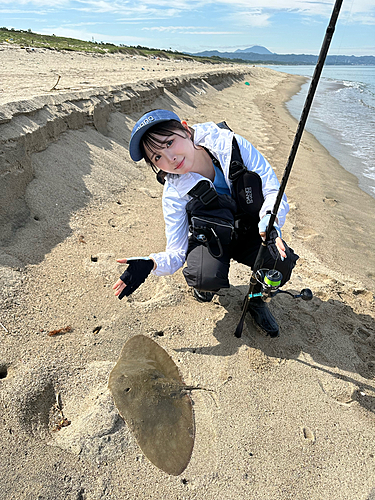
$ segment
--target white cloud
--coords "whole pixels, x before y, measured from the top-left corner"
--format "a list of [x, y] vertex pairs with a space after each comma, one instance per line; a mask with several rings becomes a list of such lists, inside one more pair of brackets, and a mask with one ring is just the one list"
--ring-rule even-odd
[[148, 0], [141, 0], [137, 1], [133, 0], [125, 1], [118, 0], [113, 2], [104, 0], [76, 0], [76, 3], [82, 5], [79, 7], [71, 6], [72, 9], [88, 12], [101, 12], [125, 14], [131, 16], [133, 12], [152, 16], [157, 13], [159, 17], [169, 17], [175, 15], [180, 11], [189, 10], [189, 3], [182, 0], [172, 3], [168, 0], [158, 0], [156, 6], [154, 1]]
[[99, 25], [108, 24], [110, 23], [105, 23], [97, 21], [98, 22], [89, 22], [71, 23], [65, 23], [64, 26], [61, 26], [60, 29], [68, 29], [85, 26], [91, 26], [101, 24]]
[[81, 6], [75, 6], [73, 9], [81, 12], [111, 14], [119, 14], [122, 16], [128, 16], [120, 19], [116, 19], [116, 21], [134, 22], [135, 18], [139, 21], [147, 20], [165, 19], [176, 16], [180, 13], [175, 7], [175, 3], [172, 8], [168, 3], [168, 8], [160, 9], [160, 5], [159, 1], [156, 8], [154, 2], [149, 4], [146, 2], [128, 2], [124, 1], [108, 2], [104, 0], [78, 0], [77, 3]]
[[332, 8], [332, 3], [317, 2], [302, 0], [283, 0], [283, 3], [278, 0], [268, 0], [264, 1], [260, 0], [214, 0], [214, 3], [230, 6], [245, 12], [257, 11], [263, 14], [268, 12], [269, 14], [282, 11], [286, 12], [305, 13], [305, 14], [310, 13], [316, 15], [320, 15], [323, 13], [329, 13]]
[[170, 33], [190, 34], [199, 35], [236, 35], [241, 34], [237, 31], [216, 31], [204, 26], [203, 27], [191, 26], [157, 26], [155, 27], [143, 27], [142, 30], [145, 31], [154, 31]]
[[190, 35], [235, 35], [242, 34], [237, 31], [230, 32], [220, 31], [188, 31], [184, 33]]
[[[66, 24], [66, 28], [83, 25], [74, 23], [81, 20], [79, 14], [90, 16], [89, 21], [96, 21], [100, 24], [127, 25], [127, 29], [139, 22], [144, 30], [157, 31], [166, 35], [172, 34], [195, 35], [240, 35], [247, 27], [276, 29], [275, 18], [280, 13], [298, 15], [300, 22], [308, 25], [328, 20], [332, 11], [333, 1], [295, 0], [229, 0], [176, 0], [129, 0], [19, 0], [0, 0], [0, 12], [9, 19], [13, 13], [12, 23], [16, 21], [18, 16], [30, 14], [39, 15], [41, 19], [49, 18], [53, 15], [58, 16], [61, 10], [65, 11], [69, 21], [69, 10], [72, 24]], [[355, 0], [351, 2], [344, 2], [340, 13], [338, 26], [375, 25], [375, 0]], [[188, 14], [204, 20], [208, 18], [213, 21], [210, 26], [192, 26], [192, 20], [187, 21], [191, 26], [180, 26]], [[167, 23], [167, 19], [177, 25], [170, 27], [160, 25]], [[150, 28], [144, 26], [152, 24], [160, 26]], [[108, 39], [107, 34], [98, 36]], [[120, 31], [126, 27], [120, 26]]]
[[353, 24], [359, 25], [357, 24], [370, 25], [375, 25], [375, 15], [371, 16], [372, 15], [359, 14], [355, 14], [348, 19], [348, 24], [355, 25]]
[[[115, 21], [119, 24], [129, 25], [136, 24], [137, 24], [141, 22], [150, 21], [150, 15], [144, 16], [135, 17], [132, 15], [131, 17], [127, 18], [120, 18]], [[152, 21], [163, 21], [167, 18], [159, 16], [161, 15], [158, 12], [151, 16]]]
[[104, 35], [99, 33], [93, 32], [89, 32], [85, 30], [80, 30], [62, 26], [60, 27], [52, 27], [41, 30], [41, 34], [48, 34], [50, 35], [52, 31], [56, 36], [71, 38], [90, 41], [93, 39], [98, 42], [104, 41], [105, 43], [109, 43], [129, 45], [133, 45], [140, 44], [144, 43], [145, 39], [140, 37], [129, 36], [125, 36], [119, 35], [120, 36]]
[[78, 0], [74, 3], [80, 5], [78, 6], [75, 5], [70, 7], [74, 10], [86, 12], [101, 13], [116, 13], [124, 11], [124, 5], [120, 2], [110, 2], [103, 0]]
[[36, 10], [24, 9], [26, 10], [20, 9], [0, 9], [0, 13], [5, 14], [40, 14], [44, 12], [40, 10]]
[[271, 20], [271, 14], [263, 13], [260, 11], [243, 11], [236, 13], [236, 18], [241, 20], [241, 24], [254, 27], [265, 27], [269, 25]]
[[[66, 7], [70, 7], [70, 0], [17, 0], [16, 9], [11, 9], [12, 12], [16, 12], [22, 6], [26, 6], [31, 5], [35, 7], [42, 6], [53, 9], [53, 8]], [[15, 2], [12, 0], [0, 0], [0, 5], [15, 5]], [[30, 12], [29, 8], [26, 12]]]
[[[0, 0], [0, 5], [7, 6], [15, 6], [14, 12], [21, 11], [23, 6], [38, 7], [43, 6], [49, 10], [61, 8], [71, 10], [95, 13], [113, 13], [122, 14], [126, 13], [134, 17], [149, 17], [168, 18], [178, 16], [187, 11], [201, 10], [205, 7], [218, 7], [227, 8], [233, 12], [233, 16], [237, 14], [237, 19], [241, 19], [251, 26], [267, 26], [276, 12], [288, 12], [311, 17], [321, 16], [326, 18], [330, 16], [333, 6], [333, 1], [295, 0], [243, 0], [205, 0], [204, 4], [199, 0], [157, 0], [116, 0], [112, 1], [106, 0], [17, 0], [16, 4], [13, 0]], [[352, 2], [344, 3], [341, 10], [340, 18], [347, 17], [355, 22], [373, 25], [375, 17], [375, 6], [373, 0], [357, 0]]]
[[158, 26], [154, 27], [143, 27], [142, 30], [154, 31], [167, 32], [180, 32], [188, 30], [194, 29], [197, 27], [193, 26]]

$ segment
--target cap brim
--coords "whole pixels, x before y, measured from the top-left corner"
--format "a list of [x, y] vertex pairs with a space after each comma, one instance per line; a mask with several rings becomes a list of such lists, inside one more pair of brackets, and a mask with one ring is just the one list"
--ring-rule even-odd
[[129, 151], [131, 158], [135, 161], [140, 161], [144, 156], [141, 149], [141, 143], [143, 135], [147, 132], [147, 130], [156, 125], [165, 122], [173, 120], [180, 121], [179, 117], [173, 112], [168, 110], [164, 110], [154, 110], [147, 113], [140, 118], [134, 126], [131, 137], [129, 145]]

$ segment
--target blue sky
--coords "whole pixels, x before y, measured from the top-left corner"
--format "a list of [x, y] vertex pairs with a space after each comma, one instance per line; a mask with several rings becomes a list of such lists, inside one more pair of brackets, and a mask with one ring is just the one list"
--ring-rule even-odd
[[[261, 45], [276, 53], [295, 53], [318, 54], [335, 1], [292, 0], [92, 0], [0, 0], [0, 26], [18, 29], [31, 29], [35, 32], [117, 44], [137, 45], [191, 52], [206, 50], [232, 51], [257, 45]], [[344, 0], [336, 30], [329, 53], [343, 55], [375, 55], [375, 0]]]

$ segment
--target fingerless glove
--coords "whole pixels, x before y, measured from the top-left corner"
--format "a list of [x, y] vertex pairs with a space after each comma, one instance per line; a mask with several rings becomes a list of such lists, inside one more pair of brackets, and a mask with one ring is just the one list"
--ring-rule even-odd
[[119, 278], [127, 285], [117, 297], [121, 300], [124, 296], [128, 296], [134, 292], [146, 279], [152, 270], [154, 266], [154, 261], [151, 259], [147, 260], [141, 259], [130, 261], [128, 267], [124, 273]]
[[[259, 232], [266, 232], [271, 215], [270, 213], [267, 213], [259, 222], [258, 224]], [[281, 230], [279, 226], [278, 226], [276, 222], [274, 222], [273, 227], [277, 232], [278, 235], [281, 239], [282, 235]]]
[[281, 258], [282, 261], [284, 257], [281, 257], [277, 247], [275, 241], [279, 234], [275, 228], [272, 228], [271, 232], [270, 230], [269, 239], [265, 242], [267, 243], [267, 247], [273, 259], [278, 260], [276, 259]]

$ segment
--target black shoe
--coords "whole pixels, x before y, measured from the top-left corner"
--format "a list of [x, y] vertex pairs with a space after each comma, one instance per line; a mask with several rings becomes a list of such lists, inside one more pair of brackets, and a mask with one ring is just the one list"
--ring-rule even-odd
[[271, 337], [274, 338], [279, 336], [279, 327], [275, 319], [269, 310], [267, 304], [260, 298], [256, 298], [254, 299], [250, 299], [248, 303], [248, 311], [251, 315], [257, 325]]
[[197, 290], [195, 287], [193, 290], [194, 297], [200, 302], [211, 302], [214, 296], [214, 292], [204, 291]]

